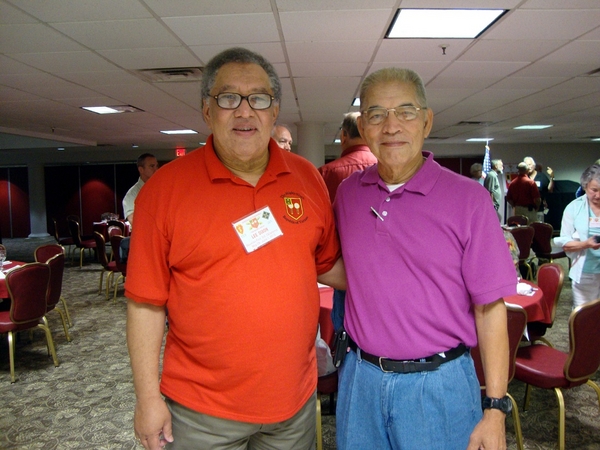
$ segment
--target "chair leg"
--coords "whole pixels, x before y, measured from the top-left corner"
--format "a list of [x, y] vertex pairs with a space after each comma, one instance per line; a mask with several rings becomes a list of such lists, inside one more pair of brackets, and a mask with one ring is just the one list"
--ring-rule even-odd
[[[68, 332], [68, 328], [66, 320], [65, 315], [61, 310], [55, 307], [54, 310], [58, 312], [61, 318], [61, 320], [67, 341], [71, 343], [72, 339], [69, 334]], [[46, 320], [45, 325], [49, 327], [47, 320]], [[46, 319], [47, 318], [45, 316], [44, 319]]]
[[16, 382], [14, 366], [14, 356], [15, 350], [14, 333], [11, 331], [9, 331], [8, 334], [9, 357], [10, 371], [11, 383], [15, 383]]
[[118, 290], [119, 280], [122, 279], [123, 279], [124, 282], [124, 278], [122, 274], [119, 276], [115, 282], [114, 289], [114, 293], [113, 302], [116, 303], [117, 294]]
[[102, 288], [104, 273], [105, 271], [103, 267], [101, 270], [101, 274], [99, 284], [99, 289], [98, 293], [100, 294], [102, 292]]
[[585, 383], [587, 384], [593, 388], [595, 390], [598, 397], [598, 398], [599, 408], [600, 406], [600, 388], [596, 383], [591, 380], [589, 380]]
[[559, 411], [559, 417], [558, 440], [558, 446], [559, 450], [565, 450], [565, 411], [564, 398], [562, 392], [559, 388], [554, 388], [555, 393], [558, 401]]
[[105, 295], [105, 299], [108, 300], [109, 300], [109, 289], [114, 283], [114, 272], [110, 272], [107, 276], [106, 282]]
[[59, 362], [57, 357], [53, 340], [51, 332], [49, 328], [45, 325], [40, 323], [38, 327], [43, 329], [45, 331], [47, 343], [49, 349], [52, 356], [55, 367], [59, 367]]
[[316, 421], [317, 419], [316, 428], [317, 450], [322, 450], [323, 446], [322, 439], [322, 426], [321, 403], [321, 394], [317, 392], [316, 411]]
[[85, 250], [84, 248], [80, 248], [80, 269], [82, 268], [83, 258], [83, 254]]
[[521, 425], [520, 420], [517, 403], [511, 394], [507, 393], [507, 395], [510, 399], [513, 405], [512, 414], [513, 422], [515, 430], [515, 434], [518, 450], [524, 450], [523, 443], [523, 439]]
[[523, 411], [527, 411], [529, 404], [530, 397], [531, 391], [531, 385], [527, 384], [526, 387], [525, 396], [524, 400]]
[[65, 298], [61, 296], [60, 300], [63, 306], [65, 314], [66, 314], [67, 322], [69, 326], [70, 327], [74, 326], [73, 325], [70, 315]]

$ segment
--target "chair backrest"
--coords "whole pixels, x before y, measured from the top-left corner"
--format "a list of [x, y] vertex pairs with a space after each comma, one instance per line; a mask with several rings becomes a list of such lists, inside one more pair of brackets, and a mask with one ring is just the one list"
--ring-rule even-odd
[[11, 270], [6, 275], [6, 285], [11, 300], [10, 313], [10, 318], [13, 323], [21, 324], [40, 320], [46, 313], [47, 291], [48, 291], [50, 275], [50, 266], [44, 263], [35, 262], [27, 264]]
[[55, 218], [50, 219], [52, 220], [54, 229], [54, 237], [57, 243], [58, 243], [60, 238], [59, 235], [58, 229], [57, 222]]
[[564, 270], [560, 264], [556, 263], [545, 263], [538, 268], [537, 283], [543, 293], [543, 300], [551, 314], [551, 323], [553, 323], [555, 318], [558, 301], [561, 293], [564, 281]]
[[48, 263], [46, 262], [54, 256], [60, 254], [64, 254], [64, 249], [61, 245], [57, 244], [46, 244], [37, 247], [34, 251], [34, 257], [36, 262]]
[[53, 255], [47, 262], [50, 268], [50, 278], [47, 299], [47, 311], [53, 309], [60, 300], [61, 296], [65, 262], [65, 257], [64, 253]]
[[[509, 368], [508, 381], [510, 382], [514, 376], [515, 372], [515, 362], [517, 351], [527, 324], [527, 314], [522, 306], [511, 304], [506, 304], [507, 314], [507, 324], [509, 343]], [[480, 351], [478, 346], [471, 349], [471, 355], [473, 359], [480, 386], [485, 386], [485, 379]]]
[[101, 265], [106, 269], [109, 263], [108, 257], [106, 253], [106, 249], [105, 245], [106, 245], [104, 237], [100, 232], [94, 231], [93, 236], [96, 243], [96, 250], [98, 259]]
[[600, 366], [600, 327], [600, 299], [596, 299], [579, 306], [572, 311], [569, 320], [570, 344], [569, 356], [564, 368], [565, 377], [569, 380], [574, 382], [581, 381], [586, 381], [597, 371]]
[[116, 234], [119, 235], [125, 235], [125, 225], [123, 222], [116, 220], [109, 220], [107, 224], [108, 226], [108, 235], [111, 236]]
[[127, 267], [126, 263], [121, 262], [120, 254], [120, 250], [121, 242], [124, 238], [124, 236], [118, 235], [114, 235], [110, 237], [111, 247], [113, 254], [113, 258], [119, 271], [126, 277], [126, 273]]
[[74, 243], [77, 247], [81, 247], [81, 242], [80, 225], [78, 221], [69, 218], [68, 223], [69, 231], [73, 239]]
[[551, 224], [540, 222], [533, 222], [530, 226], [534, 228], [534, 235], [532, 245], [532, 250], [539, 256], [544, 254], [548, 254], [552, 253], [552, 244], [553, 228]]
[[529, 225], [529, 218], [523, 215], [513, 215], [508, 218], [506, 222], [508, 226], [525, 226]]
[[519, 248], [519, 259], [522, 260], [526, 259], [529, 257], [534, 234], [534, 229], [530, 226], [522, 226], [514, 228], [509, 229], [515, 239]]

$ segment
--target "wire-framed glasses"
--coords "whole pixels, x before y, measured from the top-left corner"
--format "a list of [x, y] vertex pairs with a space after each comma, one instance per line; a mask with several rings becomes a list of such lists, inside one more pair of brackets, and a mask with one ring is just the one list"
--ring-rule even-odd
[[255, 110], [263, 110], [268, 109], [271, 105], [274, 97], [269, 94], [263, 93], [256, 93], [243, 96], [241, 94], [225, 92], [212, 96], [217, 100], [217, 105], [221, 108], [230, 110], [238, 108], [243, 100], [246, 99], [250, 107]]
[[384, 122], [387, 118], [390, 111], [393, 111], [397, 119], [403, 121], [410, 121], [415, 120], [418, 116], [419, 111], [427, 109], [426, 107], [418, 107], [410, 105], [400, 106], [392, 108], [373, 107], [361, 112], [361, 114], [366, 120], [369, 125], [378, 125]]

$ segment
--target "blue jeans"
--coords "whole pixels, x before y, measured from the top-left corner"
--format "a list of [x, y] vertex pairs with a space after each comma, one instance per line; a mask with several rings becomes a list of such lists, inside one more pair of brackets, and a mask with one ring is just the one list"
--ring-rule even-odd
[[339, 290], [335, 289], [333, 296], [333, 305], [331, 313], [331, 317], [334, 327], [335, 331], [339, 330], [344, 323], [345, 306], [345, 302], [346, 290]]
[[385, 373], [378, 367], [361, 359], [353, 350], [346, 355], [340, 374], [336, 425], [338, 450], [363, 449], [371, 448], [380, 450], [393, 449], [463, 450], [467, 448], [470, 435], [482, 416], [480, 389], [472, 360], [468, 352], [454, 360], [443, 364], [436, 371], [403, 374]]

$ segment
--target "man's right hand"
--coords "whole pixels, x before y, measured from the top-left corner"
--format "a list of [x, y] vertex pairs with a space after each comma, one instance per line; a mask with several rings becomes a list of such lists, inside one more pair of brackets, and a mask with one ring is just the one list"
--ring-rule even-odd
[[171, 416], [166, 404], [162, 398], [155, 398], [146, 400], [137, 400], [134, 415], [134, 427], [136, 439], [148, 450], [158, 450], [163, 448], [168, 443], [173, 442]]

